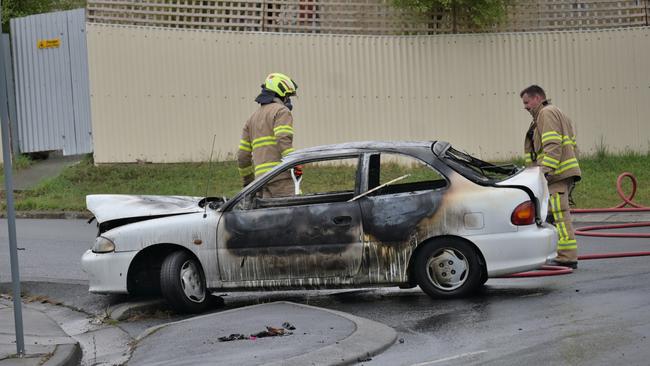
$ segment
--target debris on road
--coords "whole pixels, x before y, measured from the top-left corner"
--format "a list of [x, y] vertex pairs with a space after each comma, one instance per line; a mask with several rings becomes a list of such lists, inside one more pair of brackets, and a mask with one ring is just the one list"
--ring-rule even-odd
[[294, 330], [296, 329], [295, 326], [288, 322], [284, 322], [281, 326], [288, 330]]
[[224, 342], [236, 340], [241, 340], [249, 338], [241, 334], [232, 334], [228, 336], [219, 337], [218, 339], [220, 342]]
[[253, 334], [247, 337], [242, 334], [235, 333], [228, 336], [219, 337], [218, 339], [220, 342], [224, 342], [238, 340], [242, 340], [246, 339], [253, 340], [260, 338], [291, 335], [294, 333], [289, 330], [294, 330], [297, 328], [288, 322], [284, 322], [282, 327], [278, 327], [266, 326], [266, 330]]
[[368, 352], [365, 357], [359, 357], [357, 360], [357, 362], [368, 362], [372, 360], [372, 358]]

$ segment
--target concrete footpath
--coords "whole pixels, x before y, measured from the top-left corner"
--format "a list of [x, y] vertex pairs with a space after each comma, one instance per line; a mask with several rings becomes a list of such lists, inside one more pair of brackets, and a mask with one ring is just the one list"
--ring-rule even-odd
[[[62, 156], [62, 155], [59, 151], [50, 153], [49, 158], [42, 160], [35, 160], [29, 168], [22, 169], [14, 173], [13, 178], [13, 186], [15, 191], [20, 191], [32, 189], [39, 183], [46, 179], [52, 178], [57, 176], [67, 167], [78, 163], [83, 159], [83, 155]], [[3, 184], [0, 184], [0, 190], [4, 191], [5, 187]]]
[[79, 343], [71, 337], [52, 319], [43, 310], [24, 303], [22, 308], [25, 350], [26, 354], [22, 357], [16, 357], [16, 349], [15, 327], [12, 300], [0, 298], [0, 365], [6, 366], [13, 365], [44, 365], [48, 366], [69, 365], [78, 365], [82, 355]]
[[[152, 328], [139, 337], [128, 365], [196, 365], [207, 364], [234, 365], [263, 365], [270, 364], [293, 365], [331, 365], [350, 364], [368, 359], [392, 345], [396, 339], [396, 331], [387, 326], [367, 319], [336, 311], [288, 302], [275, 302], [240, 308], [193, 318]], [[219, 341], [222, 336], [233, 340]]]
[[311, 306], [287, 302], [278, 302], [256, 305], [203, 315], [151, 328], [145, 331], [135, 341], [115, 326], [105, 324], [95, 325], [90, 324], [82, 330], [61, 329], [63, 323], [90, 323], [88, 319], [70, 319], [70, 314], [62, 324], [56, 322], [48, 314], [47, 306], [22, 303], [26, 354], [22, 357], [16, 357], [16, 351], [12, 302], [6, 298], [0, 298], [0, 366], [63, 365], [196, 365], [209, 364], [232, 365], [339, 365], [352, 364], [369, 359], [392, 345], [396, 341], [397, 332], [385, 325], [349, 314]]

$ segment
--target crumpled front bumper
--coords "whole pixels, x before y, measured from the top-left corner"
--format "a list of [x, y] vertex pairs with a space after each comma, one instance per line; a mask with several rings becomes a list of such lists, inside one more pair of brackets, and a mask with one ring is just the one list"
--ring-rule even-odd
[[127, 283], [128, 271], [131, 263], [138, 252], [136, 251], [121, 252], [101, 253], [94, 253], [89, 249], [82, 256], [81, 261], [82, 269], [88, 274], [89, 284], [89, 291], [93, 293], [128, 293], [127, 288]]

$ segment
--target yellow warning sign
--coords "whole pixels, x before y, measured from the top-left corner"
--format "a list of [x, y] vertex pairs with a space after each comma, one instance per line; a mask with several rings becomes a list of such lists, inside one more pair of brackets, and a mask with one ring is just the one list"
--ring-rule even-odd
[[54, 48], [59, 48], [60, 46], [60, 41], [59, 37], [54, 39], [48, 39], [38, 40], [37, 44], [37, 48], [39, 49]]

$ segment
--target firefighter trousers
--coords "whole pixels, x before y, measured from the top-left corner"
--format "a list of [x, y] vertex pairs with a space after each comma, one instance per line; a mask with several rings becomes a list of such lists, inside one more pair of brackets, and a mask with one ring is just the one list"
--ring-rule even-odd
[[549, 210], [549, 215], [552, 215], [555, 227], [558, 234], [557, 255], [556, 260], [560, 262], [577, 261], [577, 243], [572, 223], [571, 215], [569, 209], [569, 192], [570, 188], [573, 183], [573, 177], [556, 182], [550, 183], [548, 187], [550, 195]]
[[291, 178], [287, 179], [273, 179], [263, 187], [262, 192], [262, 197], [266, 198], [289, 197], [294, 195], [294, 184]]

